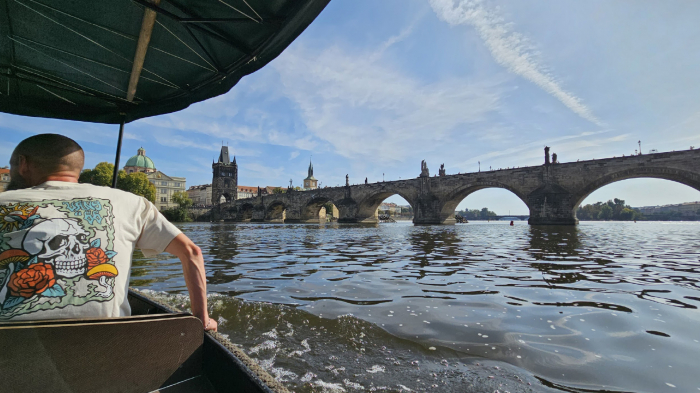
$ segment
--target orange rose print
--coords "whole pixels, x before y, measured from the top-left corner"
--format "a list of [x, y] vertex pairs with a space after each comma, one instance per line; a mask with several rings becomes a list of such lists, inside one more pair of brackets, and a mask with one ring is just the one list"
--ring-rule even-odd
[[88, 265], [87, 269], [89, 270], [96, 266], [107, 263], [109, 259], [101, 248], [95, 247], [91, 247], [86, 252]]
[[27, 298], [43, 292], [48, 288], [52, 287], [56, 284], [53, 267], [51, 265], [43, 263], [36, 263], [11, 275], [8, 284], [11, 295]]

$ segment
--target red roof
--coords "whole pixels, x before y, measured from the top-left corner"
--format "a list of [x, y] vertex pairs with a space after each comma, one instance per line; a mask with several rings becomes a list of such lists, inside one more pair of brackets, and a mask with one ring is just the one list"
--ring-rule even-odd
[[257, 187], [243, 186], [237, 186], [238, 191], [242, 192], [246, 192], [257, 193]]

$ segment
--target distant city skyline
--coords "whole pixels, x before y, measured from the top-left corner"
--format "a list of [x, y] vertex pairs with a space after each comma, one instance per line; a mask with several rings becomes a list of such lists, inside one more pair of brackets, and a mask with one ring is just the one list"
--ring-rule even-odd
[[[413, 1], [391, 0], [379, 2], [332, 1], [313, 24], [282, 54], [259, 72], [244, 78], [228, 93], [178, 112], [127, 123], [120, 167], [143, 146], [161, 171], [186, 178], [188, 186], [211, 183], [211, 160], [217, 157], [222, 141], [238, 159], [240, 185], [288, 185], [290, 178], [301, 187], [312, 154], [319, 186], [344, 185], [346, 172], [352, 184], [411, 178], [419, 175], [421, 160], [425, 159], [433, 175], [444, 162], [448, 174], [474, 172], [480, 169], [541, 165], [544, 145], [550, 146], [561, 162], [635, 154], [640, 140], [642, 152], [681, 150], [700, 145], [700, 89], [700, 78], [699, 3], [692, 1], [633, 3], [544, 0], [539, 2], [448, 0]], [[92, 168], [100, 161], [113, 162], [118, 126], [24, 117], [0, 114], [0, 166], [5, 166], [16, 143], [35, 133], [56, 132], [76, 139], [86, 149], [86, 167]], [[633, 206], [662, 205], [700, 200], [699, 191], [665, 180], [635, 179], [612, 184], [592, 193], [583, 204], [620, 197]], [[500, 214], [528, 214], [524, 203], [506, 190], [486, 189], [467, 197], [457, 209], [486, 207]], [[406, 204], [399, 196], [386, 201]]]

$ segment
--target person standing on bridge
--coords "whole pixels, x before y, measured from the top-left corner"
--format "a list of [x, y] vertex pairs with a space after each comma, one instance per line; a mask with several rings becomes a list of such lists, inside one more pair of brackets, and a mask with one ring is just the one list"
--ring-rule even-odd
[[0, 320], [22, 320], [119, 317], [131, 315], [131, 310], [127, 298], [133, 250], [138, 246], [146, 256], [167, 252], [180, 258], [190, 298], [192, 313], [202, 321], [205, 330], [217, 330], [217, 322], [210, 318], [207, 310], [206, 277], [202, 252], [191, 240], [164, 218], [154, 205], [143, 197], [124, 191], [77, 182], [84, 164], [84, 150], [72, 139], [56, 134], [40, 134], [28, 138], [19, 143], [12, 153], [10, 161], [11, 181], [6, 192], [0, 193], [0, 268], [4, 275], [0, 282]]

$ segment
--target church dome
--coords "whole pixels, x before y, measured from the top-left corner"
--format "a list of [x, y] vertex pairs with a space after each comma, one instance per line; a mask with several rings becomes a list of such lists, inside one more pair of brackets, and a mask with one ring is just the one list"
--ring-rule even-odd
[[150, 170], [155, 170], [156, 168], [153, 162], [150, 158], [145, 155], [145, 149], [142, 147], [137, 150], [137, 155], [133, 156], [126, 162], [125, 167], [131, 167], [144, 168]]

